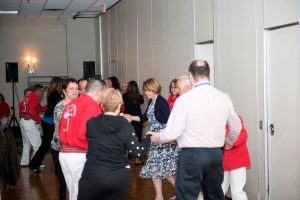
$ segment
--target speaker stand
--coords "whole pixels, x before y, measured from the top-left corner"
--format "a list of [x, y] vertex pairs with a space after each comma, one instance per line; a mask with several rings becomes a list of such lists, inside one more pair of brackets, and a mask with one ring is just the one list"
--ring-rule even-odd
[[12, 92], [13, 100], [13, 104], [11, 108], [12, 110], [12, 115], [10, 120], [8, 124], [8, 127], [13, 127], [11, 126], [12, 124], [14, 128], [17, 124], [17, 127], [19, 127], [19, 124], [16, 117], [15, 116], [15, 93], [14, 95], [15, 87], [15, 82], [12, 82]]

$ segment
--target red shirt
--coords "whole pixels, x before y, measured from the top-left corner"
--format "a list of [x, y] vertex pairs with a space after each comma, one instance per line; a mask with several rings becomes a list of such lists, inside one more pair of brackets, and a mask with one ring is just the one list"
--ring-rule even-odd
[[25, 113], [24, 110], [24, 101], [21, 101], [19, 104], [19, 114], [20, 118], [24, 118]]
[[[243, 122], [242, 118], [240, 116], [241, 124], [242, 122], [242, 127], [238, 140], [234, 143], [232, 148], [228, 150], [224, 150], [223, 157], [223, 159], [224, 171], [228, 171], [236, 169], [243, 167], [250, 167], [251, 164], [247, 146], [246, 142], [247, 140], [248, 135]], [[228, 128], [226, 125], [226, 138], [228, 134]]]
[[179, 96], [176, 96], [170, 95], [167, 100], [170, 110], [170, 112], [171, 112], [176, 100], [178, 97]]
[[103, 109], [99, 105], [98, 103], [94, 101], [91, 97], [86, 94], [82, 94], [81, 96], [73, 101], [66, 105], [62, 114], [59, 124], [59, 135], [60, 141], [62, 145], [61, 152], [87, 152], [88, 148], [88, 143], [86, 137], [86, 122], [93, 117], [95, 117], [103, 113]]
[[10, 114], [10, 110], [9, 106], [6, 102], [2, 102], [1, 104], [0, 102], [0, 117], [8, 117]]
[[[22, 109], [22, 110], [18, 112], [23, 116], [25, 112], [26, 113], [29, 114], [30, 118], [37, 122], [38, 123], [40, 123], [42, 119], [39, 114], [41, 113], [39, 112], [43, 112], [46, 110], [47, 106], [41, 106], [40, 103], [40, 97], [37, 93], [33, 92], [32, 93], [25, 97], [25, 100], [24, 98]], [[20, 105], [19, 106], [20, 108]]]

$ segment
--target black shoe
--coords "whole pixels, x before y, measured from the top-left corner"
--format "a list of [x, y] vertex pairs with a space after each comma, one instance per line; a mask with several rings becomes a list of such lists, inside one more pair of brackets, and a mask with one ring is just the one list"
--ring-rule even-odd
[[28, 168], [28, 165], [20, 165], [21, 168]]

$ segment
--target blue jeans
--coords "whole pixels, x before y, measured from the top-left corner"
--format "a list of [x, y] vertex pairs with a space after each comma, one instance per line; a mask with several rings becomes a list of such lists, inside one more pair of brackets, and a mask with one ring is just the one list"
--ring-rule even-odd
[[176, 198], [179, 200], [196, 200], [201, 190], [203, 191], [205, 200], [224, 200], [224, 196], [221, 185], [222, 185], [224, 173], [223, 168], [223, 154], [221, 148], [183, 148], [180, 154], [179, 159], [178, 167], [176, 175]]

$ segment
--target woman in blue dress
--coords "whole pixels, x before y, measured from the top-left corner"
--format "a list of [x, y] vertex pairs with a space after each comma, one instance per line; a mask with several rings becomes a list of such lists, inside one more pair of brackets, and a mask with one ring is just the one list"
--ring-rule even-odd
[[[177, 145], [174, 141], [170, 143], [162, 144], [151, 144], [147, 162], [140, 172], [140, 177], [145, 178], [152, 178], [156, 193], [156, 197], [155, 200], [163, 200], [162, 185], [162, 180], [166, 179], [175, 187], [175, 178], [178, 160], [178, 150]], [[166, 127], [166, 123], [167, 123], [170, 112], [168, 104], [166, 100], [160, 95], [161, 87], [160, 83], [154, 78], [150, 78], [143, 83], [143, 88], [145, 91], [145, 93], [150, 100], [147, 109], [143, 115], [137, 116], [130, 116], [130, 119], [134, 121], [139, 121], [141, 122], [148, 121], [150, 125], [150, 131], [159, 132]]]

